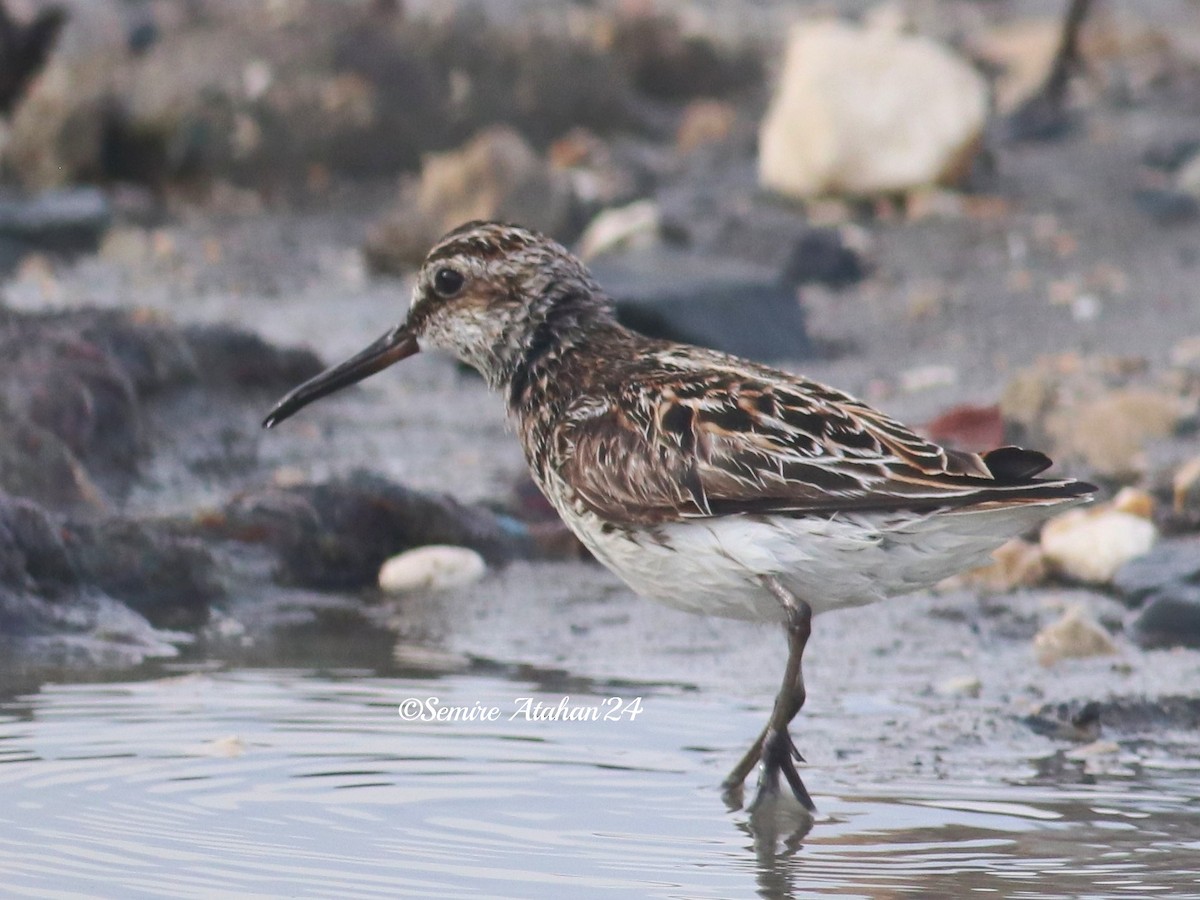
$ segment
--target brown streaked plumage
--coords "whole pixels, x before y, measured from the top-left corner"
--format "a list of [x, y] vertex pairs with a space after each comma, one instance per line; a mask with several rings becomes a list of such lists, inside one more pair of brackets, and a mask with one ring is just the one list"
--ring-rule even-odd
[[1051, 464], [1043, 454], [1007, 446], [982, 455], [943, 449], [851, 396], [807, 379], [706, 349], [652, 340], [619, 326], [607, 298], [578, 259], [550, 239], [515, 226], [473, 221], [449, 233], [431, 250], [419, 273], [408, 318], [361, 353], [300, 386], [281, 401], [263, 423], [269, 428], [316, 399], [429, 346], [449, 351], [479, 370], [492, 388], [503, 392], [535, 480], [566, 522], [597, 557], [641, 593], [685, 610], [740, 618], [779, 621], [787, 627], [790, 651], [787, 672], [768, 725], [725, 783], [730, 796], [739, 799], [743, 780], [761, 759], [763, 767], [756, 804], [777, 794], [780, 774], [805, 806], [813, 805], [797, 771], [788, 725], [805, 701], [801, 663], [814, 612], [872, 601], [922, 588], [985, 559], [998, 544], [1089, 495], [1095, 488], [1069, 479], [1036, 477]]

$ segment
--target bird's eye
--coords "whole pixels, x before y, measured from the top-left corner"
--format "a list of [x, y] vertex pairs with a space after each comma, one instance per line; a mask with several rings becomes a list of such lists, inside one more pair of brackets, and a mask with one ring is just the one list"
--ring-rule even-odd
[[465, 282], [465, 278], [461, 272], [451, 268], [440, 268], [435, 274], [433, 280], [433, 287], [436, 293], [445, 298], [453, 297], [461, 290]]

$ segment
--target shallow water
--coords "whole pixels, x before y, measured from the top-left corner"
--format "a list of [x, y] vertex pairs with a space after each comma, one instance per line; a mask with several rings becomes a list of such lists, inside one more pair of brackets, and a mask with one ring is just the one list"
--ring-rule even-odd
[[[849, 789], [815, 766], [806, 776], [820, 810], [810, 831], [757, 822], [743, 811], [727, 811], [715, 785], [764, 714], [713, 692], [659, 685], [562, 683], [534, 672], [402, 677], [364, 670], [243, 669], [161, 673], [144, 681], [50, 686], [0, 703], [0, 865], [6, 897], [78, 896], [609, 897], [689, 898], [811, 895], [1060, 897], [1200, 896], [1200, 764], [1147, 760], [1135, 774], [1092, 786], [1038, 781], [955, 783], [926, 779]], [[552, 721], [509, 718], [519, 697], [559, 705], [568, 686], [571, 706], [615, 709], [605, 698], [642, 699], [635, 721]], [[405, 722], [397, 712], [405, 698], [434, 698], [448, 705], [500, 707], [495, 722]]]

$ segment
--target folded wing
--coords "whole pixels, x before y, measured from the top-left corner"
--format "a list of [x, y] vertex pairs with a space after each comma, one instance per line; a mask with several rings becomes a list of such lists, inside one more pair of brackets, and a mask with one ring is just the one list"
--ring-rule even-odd
[[849, 510], [878, 511], [973, 507], [989, 504], [1051, 503], [1088, 493], [1095, 488], [1069, 479], [1036, 479], [1051, 462], [1042, 454], [1009, 446], [981, 455], [943, 449], [854, 398], [820, 384], [759, 367], [725, 365], [717, 353], [700, 369], [693, 354], [685, 366], [674, 366], [668, 353], [638, 383], [629, 385], [621, 402], [586, 401], [569, 410], [550, 461], [584, 505], [604, 518], [645, 524], [734, 513], [804, 515]]

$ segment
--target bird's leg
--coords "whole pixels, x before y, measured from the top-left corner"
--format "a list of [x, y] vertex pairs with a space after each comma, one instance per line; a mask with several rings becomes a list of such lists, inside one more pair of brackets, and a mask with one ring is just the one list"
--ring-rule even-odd
[[802, 760], [788, 732], [788, 725], [804, 705], [806, 695], [802, 670], [802, 658], [811, 630], [812, 610], [808, 603], [795, 597], [773, 578], [765, 577], [764, 583], [780, 601], [786, 613], [789, 654], [783, 681], [766, 728], [735, 767], [723, 784], [727, 798], [739, 797], [744, 780], [761, 758], [763, 765], [755, 807], [767, 796], [778, 793], [779, 777], [782, 772], [798, 801], [811, 811], [815, 807], [795, 767], [795, 760]]

